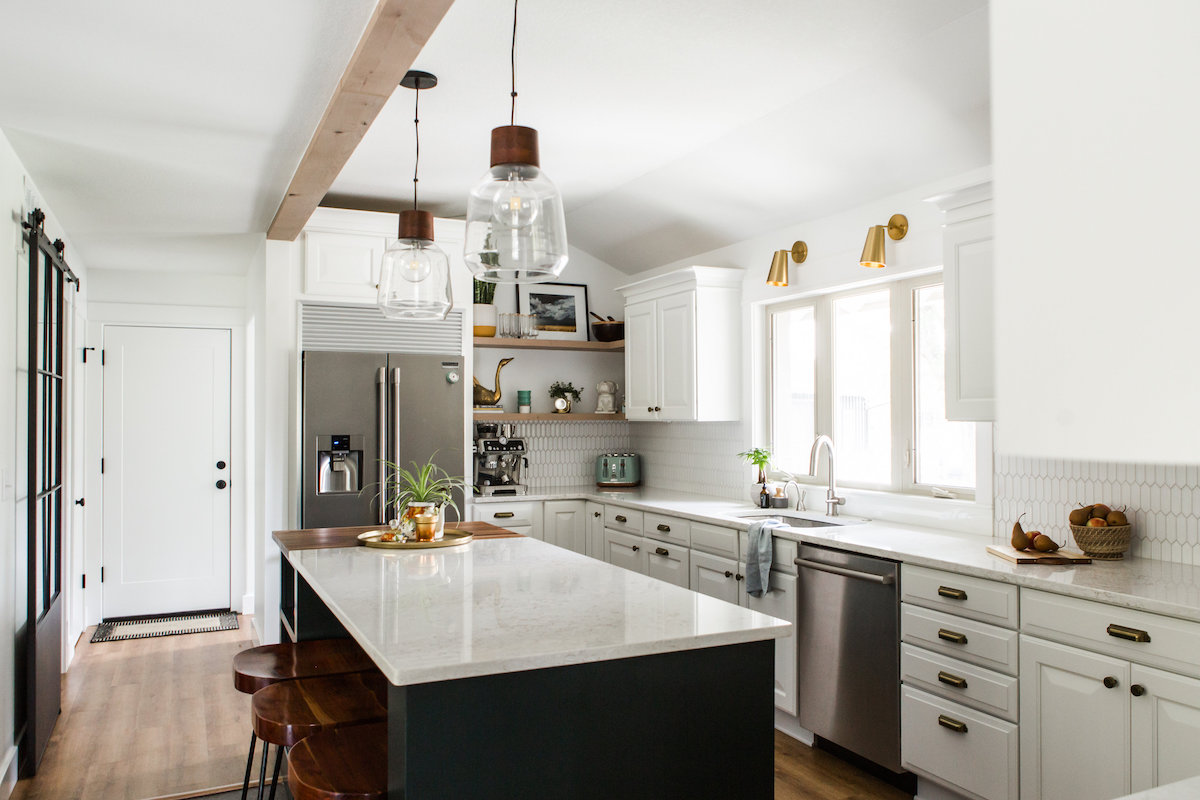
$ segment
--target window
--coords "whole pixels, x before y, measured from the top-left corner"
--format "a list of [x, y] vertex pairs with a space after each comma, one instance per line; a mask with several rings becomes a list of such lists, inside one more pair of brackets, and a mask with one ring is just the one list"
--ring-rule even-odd
[[956, 490], [960, 496], [972, 496], [976, 480], [976, 424], [945, 420], [943, 289], [938, 277], [913, 279], [863, 291], [837, 293], [770, 309], [768, 316], [771, 338], [769, 416], [771, 446], [775, 466], [792, 474], [807, 475], [810, 447], [818, 432], [831, 432], [836, 447], [839, 483], [857, 487], [928, 494], [933, 486]]

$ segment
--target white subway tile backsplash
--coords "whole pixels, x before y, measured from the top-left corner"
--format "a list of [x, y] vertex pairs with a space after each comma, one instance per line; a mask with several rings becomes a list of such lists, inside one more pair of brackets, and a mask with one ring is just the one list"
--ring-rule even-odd
[[1017, 517], [1024, 512], [1023, 526], [1028, 530], [1037, 529], [1060, 541], [1069, 537], [1068, 513], [1079, 504], [1101, 502], [1119, 507], [1124, 505], [1133, 527], [1131, 555], [1184, 564], [1200, 564], [1200, 467], [1185, 465], [1108, 463], [1033, 459], [998, 453], [994, 460], [994, 537], [1005, 542]]
[[632, 452], [629, 423], [624, 420], [579, 422], [533, 421], [516, 423], [516, 435], [525, 440], [529, 461], [529, 466], [524, 478], [532, 493], [545, 492], [590, 484], [594, 481], [594, 457], [610, 451]]
[[632, 424], [634, 449], [642, 455], [643, 483], [649, 487], [701, 494], [728, 499], [747, 499], [751, 478], [749, 470], [736, 454], [744, 449], [741, 423], [694, 423], [680, 422], [670, 423], [642, 422]]

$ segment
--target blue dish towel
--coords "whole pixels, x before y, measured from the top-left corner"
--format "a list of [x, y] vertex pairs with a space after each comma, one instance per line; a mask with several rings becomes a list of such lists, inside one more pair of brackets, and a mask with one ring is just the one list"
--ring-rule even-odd
[[757, 598], [770, 589], [769, 578], [773, 557], [773, 538], [770, 530], [780, 527], [784, 524], [776, 520], [769, 519], [752, 522], [748, 530], [748, 546], [746, 556], [746, 590], [749, 595]]

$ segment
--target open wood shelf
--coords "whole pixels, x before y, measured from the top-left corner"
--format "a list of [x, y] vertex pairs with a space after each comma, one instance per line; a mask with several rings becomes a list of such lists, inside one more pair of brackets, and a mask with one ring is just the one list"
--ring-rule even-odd
[[523, 339], [488, 337], [473, 337], [474, 347], [494, 348], [558, 350], [573, 351], [624, 352], [625, 347], [625, 340], [610, 342], [577, 341], [542, 339]]
[[608, 414], [586, 413], [484, 413], [473, 414], [474, 421], [498, 421], [502, 422], [523, 421], [623, 421], [627, 418], [623, 413]]

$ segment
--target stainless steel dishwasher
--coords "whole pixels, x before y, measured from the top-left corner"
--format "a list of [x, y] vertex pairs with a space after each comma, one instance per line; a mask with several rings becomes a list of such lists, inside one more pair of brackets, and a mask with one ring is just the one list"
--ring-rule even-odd
[[900, 772], [900, 728], [898, 562], [802, 543], [798, 559], [797, 633], [799, 693], [799, 720], [802, 726], [821, 737], [894, 772]]

